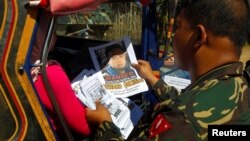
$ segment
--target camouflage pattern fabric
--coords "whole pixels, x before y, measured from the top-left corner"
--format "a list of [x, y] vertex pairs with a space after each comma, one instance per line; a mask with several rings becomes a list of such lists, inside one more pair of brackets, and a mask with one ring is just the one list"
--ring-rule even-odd
[[112, 122], [111, 122], [106, 121], [102, 123], [97, 130], [93, 140], [98, 141], [116, 141], [123, 140], [123, 139], [119, 130], [117, 126], [116, 128], [116, 125]]
[[[160, 79], [153, 88], [157, 92], [157, 96], [160, 101], [159, 105], [155, 109], [152, 118], [156, 117], [160, 113], [162, 113], [172, 126], [172, 128], [152, 138], [148, 138], [148, 128], [144, 128], [140, 134], [131, 136], [131, 140], [153, 140], [176, 141], [196, 141], [207, 140], [207, 131], [208, 125], [235, 124], [250, 124], [250, 93], [248, 85], [243, 76], [243, 64], [240, 62], [236, 62], [219, 67], [207, 73], [194, 82], [179, 94], [175, 88], [169, 86]], [[110, 128], [105, 128], [101, 125], [97, 135], [106, 134], [103, 139], [100, 135], [99, 140], [115, 139], [122, 140], [119, 134], [109, 134]]]

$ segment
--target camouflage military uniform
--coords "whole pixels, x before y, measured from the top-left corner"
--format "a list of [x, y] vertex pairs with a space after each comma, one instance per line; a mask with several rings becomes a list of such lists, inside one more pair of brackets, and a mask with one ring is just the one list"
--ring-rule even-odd
[[[215, 124], [250, 124], [250, 95], [248, 85], [242, 75], [243, 71], [243, 64], [238, 62], [222, 66], [215, 69], [202, 76], [188, 87], [180, 94], [172, 87], [168, 86], [161, 80], [158, 81], [154, 87], [155, 91], [159, 94], [157, 96], [161, 102], [155, 111], [154, 116], [160, 113], [162, 113], [172, 126], [172, 128], [152, 138], [147, 138], [148, 134], [149, 134], [147, 128], [141, 131], [140, 135], [134, 136], [136, 140], [159, 140], [170, 141], [187, 140], [191, 141], [202, 140], [207, 140], [207, 131], [208, 125]], [[96, 135], [96, 140], [122, 140], [119, 133], [112, 123], [108, 122], [104, 122], [99, 128]]]

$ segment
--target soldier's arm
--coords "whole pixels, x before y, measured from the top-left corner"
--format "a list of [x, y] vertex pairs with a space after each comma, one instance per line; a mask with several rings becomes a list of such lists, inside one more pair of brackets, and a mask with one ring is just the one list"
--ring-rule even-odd
[[125, 140], [123, 139], [118, 127], [116, 127], [116, 126], [113, 122], [107, 121], [105, 121], [101, 123], [98, 128], [96, 132], [94, 137], [94, 141], [105, 141], [109, 140], [116, 141], [121, 141]]
[[96, 101], [95, 104], [96, 104], [96, 108], [95, 110], [91, 110], [87, 108], [86, 113], [86, 117], [88, 121], [89, 124], [92, 125], [93, 128], [97, 127], [96, 132], [94, 135], [94, 141], [100, 141], [115, 140], [119, 140], [117, 141], [123, 140], [119, 129], [112, 121], [111, 115], [110, 114], [107, 108], [104, 107], [100, 102], [101, 101]]
[[154, 84], [153, 89], [155, 90], [156, 94], [157, 97], [160, 102], [164, 102], [163, 101], [176, 99], [176, 96], [180, 94], [179, 93], [178, 90], [174, 87], [168, 85], [163, 81], [165, 80], [160, 79]]
[[157, 93], [156, 95], [158, 98], [160, 102], [165, 101], [171, 98], [171, 99], [175, 98], [178, 94], [178, 92], [175, 88], [168, 85], [161, 79], [157, 78], [153, 72], [151, 67], [149, 63], [149, 62], [142, 60], [138, 60], [138, 64], [132, 64], [133, 67], [137, 70], [138, 74], [148, 82], [148, 84], [150, 84], [156, 92]]

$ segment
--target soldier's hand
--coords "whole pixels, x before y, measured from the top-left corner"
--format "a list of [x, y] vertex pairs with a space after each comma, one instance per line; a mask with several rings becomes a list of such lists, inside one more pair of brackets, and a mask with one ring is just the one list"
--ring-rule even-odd
[[86, 113], [86, 117], [89, 123], [92, 124], [97, 125], [97, 126], [103, 122], [106, 121], [112, 121], [110, 113], [100, 102], [101, 101], [96, 101], [96, 110], [92, 110], [87, 108]]
[[158, 79], [154, 74], [152, 70], [151, 65], [150, 66], [149, 62], [142, 60], [138, 60], [138, 64], [132, 64], [132, 65], [137, 71], [140, 76], [149, 82], [152, 87], [158, 80]]

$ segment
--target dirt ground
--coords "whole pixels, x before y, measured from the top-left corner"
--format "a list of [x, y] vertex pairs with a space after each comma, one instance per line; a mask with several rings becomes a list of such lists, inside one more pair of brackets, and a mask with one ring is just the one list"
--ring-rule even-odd
[[245, 63], [247, 60], [250, 60], [250, 46], [247, 46], [243, 48], [242, 53], [240, 59], [241, 61]]

